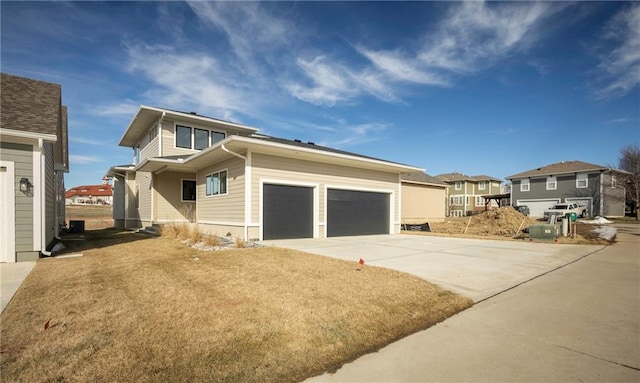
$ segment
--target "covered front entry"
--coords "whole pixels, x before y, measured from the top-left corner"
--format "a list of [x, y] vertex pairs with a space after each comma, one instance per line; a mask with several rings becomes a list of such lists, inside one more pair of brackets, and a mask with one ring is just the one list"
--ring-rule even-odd
[[308, 238], [313, 238], [313, 187], [308, 187], [271, 184], [263, 184], [263, 240], [277, 239]]
[[327, 237], [381, 234], [390, 234], [390, 194], [375, 192], [334, 189], [327, 189]]

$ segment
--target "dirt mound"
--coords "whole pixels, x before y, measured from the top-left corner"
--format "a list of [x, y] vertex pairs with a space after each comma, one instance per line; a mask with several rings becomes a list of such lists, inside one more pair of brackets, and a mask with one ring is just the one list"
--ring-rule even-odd
[[532, 224], [538, 223], [535, 219], [527, 217], [517, 211], [509, 206], [494, 209], [473, 216], [452, 220], [445, 222], [432, 224], [432, 232], [437, 233], [460, 234], [468, 234], [492, 236], [515, 236], [524, 228]]

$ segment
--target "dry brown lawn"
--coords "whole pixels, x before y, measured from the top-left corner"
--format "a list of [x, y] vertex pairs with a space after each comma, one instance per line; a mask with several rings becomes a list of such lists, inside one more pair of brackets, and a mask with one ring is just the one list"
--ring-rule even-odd
[[195, 250], [174, 239], [108, 230], [87, 232], [88, 241], [69, 241], [69, 252], [83, 251], [84, 257], [40, 260], [1, 316], [1, 380], [5, 382], [94, 381], [107, 382], [212, 382], [296, 382], [332, 369], [405, 336], [428, 327], [470, 306], [469, 300], [410, 275], [366, 265], [359, 270], [356, 261], [362, 254], [354, 254], [354, 263], [279, 248], [243, 249], [209, 252]]

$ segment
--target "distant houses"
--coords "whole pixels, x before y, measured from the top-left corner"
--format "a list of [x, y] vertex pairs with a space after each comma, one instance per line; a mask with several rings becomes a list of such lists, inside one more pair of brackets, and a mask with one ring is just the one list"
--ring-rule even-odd
[[88, 204], [99, 205], [113, 205], [113, 191], [112, 187], [109, 183], [109, 179], [105, 177], [101, 185], [85, 185], [72, 188], [66, 191], [65, 196], [65, 201], [66, 205]]

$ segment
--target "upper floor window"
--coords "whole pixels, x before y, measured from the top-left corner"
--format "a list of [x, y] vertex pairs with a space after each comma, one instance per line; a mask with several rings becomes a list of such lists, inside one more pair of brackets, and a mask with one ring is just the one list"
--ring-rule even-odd
[[136, 165], [139, 164], [140, 160], [140, 147], [139, 145], [134, 148], [134, 162]]
[[576, 178], [576, 188], [587, 188], [588, 186], [588, 174], [586, 173], [577, 173]]
[[481, 190], [485, 190], [486, 188], [486, 181], [480, 181], [478, 184], [478, 189]]
[[462, 190], [462, 182], [460, 181], [456, 181], [455, 184], [455, 190]]
[[188, 149], [202, 150], [226, 138], [226, 134], [222, 132], [211, 131], [207, 129], [199, 128], [193, 128], [186, 126], [176, 125], [175, 136], [175, 143], [176, 147]]
[[194, 128], [195, 140], [195, 149], [197, 150], [201, 150], [207, 148], [209, 145], [209, 132], [208, 130], [200, 129], [196, 128], [195, 130]]
[[176, 125], [176, 147], [190, 149], [192, 148], [191, 143], [191, 128], [184, 126]]
[[611, 186], [612, 188], [616, 188], [617, 184], [617, 180], [615, 175], [612, 175], [611, 178]]
[[528, 179], [522, 179], [520, 183], [520, 191], [523, 192], [528, 192], [530, 189], [530, 180]]
[[548, 178], [547, 176], [546, 186], [546, 190], [556, 190], [557, 188], [557, 177], [555, 176], [549, 176]]
[[158, 132], [158, 128], [157, 125], [155, 125], [150, 128], [148, 138], [149, 142], [150, 142], [156, 137], [157, 137]]
[[187, 180], [183, 179], [182, 182], [182, 201], [196, 201], [196, 181], [194, 180]]

